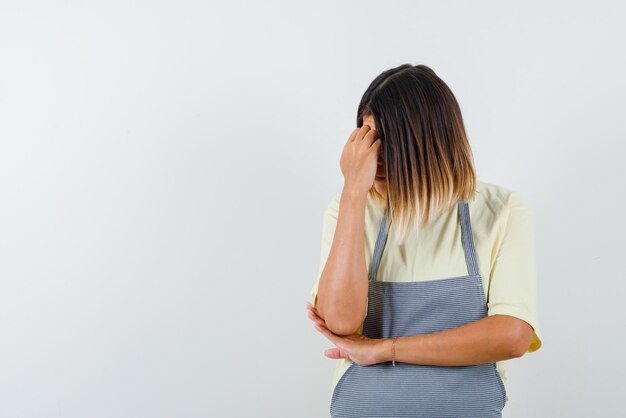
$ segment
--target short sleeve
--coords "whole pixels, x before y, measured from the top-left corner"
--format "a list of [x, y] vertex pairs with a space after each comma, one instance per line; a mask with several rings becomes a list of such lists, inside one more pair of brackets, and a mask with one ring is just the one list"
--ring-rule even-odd
[[533, 327], [534, 333], [528, 352], [534, 352], [542, 346], [542, 339], [539, 327], [537, 285], [535, 259], [534, 234], [534, 224], [533, 213], [523, 196], [513, 191], [509, 195], [506, 207], [505, 223], [490, 274], [488, 305], [488, 315], [503, 314], [513, 316], [523, 320]]
[[322, 235], [319, 267], [316, 281], [311, 289], [311, 303], [316, 307], [317, 297], [317, 292], [320, 278], [326, 263], [331, 247], [333, 240], [338, 218], [340, 198], [341, 194], [335, 196], [327, 206], [323, 216]]

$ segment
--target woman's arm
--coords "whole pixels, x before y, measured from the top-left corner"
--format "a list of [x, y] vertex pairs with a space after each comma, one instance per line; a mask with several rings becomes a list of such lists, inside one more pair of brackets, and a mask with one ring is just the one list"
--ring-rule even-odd
[[[395, 361], [416, 364], [450, 366], [474, 365], [520, 357], [527, 352], [534, 332], [532, 326], [523, 320], [512, 316], [496, 314], [458, 327], [433, 333], [399, 337], [395, 344]], [[381, 339], [380, 362], [392, 361], [392, 339]]]
[[355, 128], [344, 146], [340, 160], [340, 167], [345, 180], [340, 200], [337, 222], [329, 254], [319, 279], [316, 304], [319, 314], [326, 322], [328, 329], [339, 335], [349, 335], [356, 332], [365, 319], [368, 294], [368, 276], [364, 250], [365, 210], [368, 194], [374, 183], [381, 151], [381, 141], [376, 131], [364, 124], [361, 128]]
[[367, 272], [364, 251], [364, 221], [367, 193], [345, 184], [341, 195], [337, 223], [330, 251], [319, 281], [316, 306], [319, 316], [324, 319], [329, 330], [338, 335], [349, 335], [355, 333], [364, 320], [368, 291]]

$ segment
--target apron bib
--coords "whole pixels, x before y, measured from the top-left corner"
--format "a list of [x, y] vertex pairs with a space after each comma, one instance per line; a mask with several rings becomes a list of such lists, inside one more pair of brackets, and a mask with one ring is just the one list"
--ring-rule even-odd
[[[390, 361], [367, 366], [362, 366], [353, 362], [340, 378], [333, 391], [330, 409], [331, 417], [500, 417], [506, 401], [506, 390], [494, 362], [477, 365], [452, 366], [419, 365], [395, 361], [395, 368]], [[459, 200], [458, 210], [461, 227], [461, 239], [469, 275], [434, 280], [402, 282], [377, 281], [377, 273], [388, 232], [386, 208], [381, 222], [370, 266], [368, 282], [368, 306], [362, 334], [370, 338], [389, 338], [430, 333], [453, 328], [487, 317], [487, 307], [481, 274], [478, 267], [473, 238], [468, 203]]]

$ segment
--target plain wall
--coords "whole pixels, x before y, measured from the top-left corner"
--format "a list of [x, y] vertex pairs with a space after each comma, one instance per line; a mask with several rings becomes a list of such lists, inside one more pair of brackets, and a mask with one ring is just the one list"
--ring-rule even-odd
[[317, 276], [323, 212], [330, 199], [342, 190], [339, 155], [356, 121], [356, 108], [366, 87], [381, 71], [404, 63], [427, 64], [447, 82], [460, 102], [480, 179], [522, 192], [535, 212], [542, 349], [508, 362], [506, 417], [570, 417], [613, 416], [622, 410], [625, 275], [624, 118], [625, 98], [624, 7], [620, 2], [389, 1], [255, 2], [125, 1], [3, 1], [0, 8], [0, 417], [327, 417], [334, 361], [322, 354], [334, 345], [314, 329], [304, 307]]

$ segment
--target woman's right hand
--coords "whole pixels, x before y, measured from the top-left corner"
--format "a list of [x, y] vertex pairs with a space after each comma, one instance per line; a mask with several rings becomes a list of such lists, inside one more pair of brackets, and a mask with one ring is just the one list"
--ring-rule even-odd
[[376, 130], [371, 129], [368, 125], [364, 125], [360, 128], [356, 128], [351, 134], [347, 142], [344, 146], [340, 160], [340, 167], [347, 187], [358, 192], [366, 193], [370, 190], [374, 183], [378, 167], [379, 155], [381, 151], [381, 141]]

